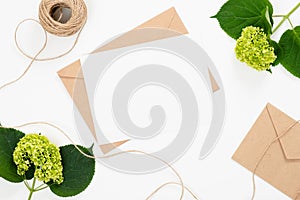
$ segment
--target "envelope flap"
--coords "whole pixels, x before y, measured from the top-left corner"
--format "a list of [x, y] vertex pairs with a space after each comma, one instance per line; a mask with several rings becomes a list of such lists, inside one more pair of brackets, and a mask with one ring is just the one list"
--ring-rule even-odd
[[79, 78], [83, 79], [84, 78], [82, 73], [81, 72], [81, 65], [80, 60], [78, 60], [74, 62], [67, 66], [61, 70], [57, 72], [58, 74], [61, 78]]
[[171, 8], [142, 24], [130, 31], [116, 38], [108, 43], [104, 45], [92, 52], [95, 53], [121, 48], [144, 43], [168, 38], [182, 35], [189, 33], [183, 23], [175, 9], [176, 8]]
[[211, 86], [213, 91], [214, 92], [218, 91], [220, 88], [217, 82], [212, 74], [210, 70], [208, 70], [209, 72], [209, 77], [211, 82]]
[[159, 15], [142, 24], [137, 27], [136, 28], [136, 29], [145, 28], [156, 28], [167, 29], [183, 34], [187, 34], [188, 32], [182, 21], [179, 16], [174, 7], [172, 7]]
[[71, 64], [61, 70], [57, 72], [66, 89], [73, 100], [80, 113], [85, 121], [96, 140], [97, 141], [96, 133], [95, 129], [91, 110], [87, 93], [85, 82], [83, 73], [80, 60], [77, 60]]
[[[298, 123], [292, 128], [282, 137], [279, 139], [283, 151], [287, 159], [300, 159], [300, 124]], [[279, 136], [283, 134], [292, 126], [297, 122], [292, 118], [272, 105], [268, 103], [267, 108], [268, 112], [272, 121], [277, 136]]]

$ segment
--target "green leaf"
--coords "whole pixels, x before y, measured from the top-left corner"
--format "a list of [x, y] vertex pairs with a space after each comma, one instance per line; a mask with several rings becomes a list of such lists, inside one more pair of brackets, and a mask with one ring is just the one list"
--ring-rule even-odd
[[26, 180], [31, 180], [34, 176], [35, 170], [35, 166], [33, 165], [31, 165], [28, 170], [28, 172], [27, 170], [25, 174]]
[[[63, 183], [59, 185], [58, 184], [54, 184], [49, 183], [50, 188], [53, 193], [59, 196], [64, 197], [74, 196], [80, 193], [86, 189], [90, 183], [94, 175], [95, 169], [95, 160], [87, 157], [82, 154], [76, 149], [74, 145], [68, 145], [66, 146], [60, 147], [60, 152], [62, 157], [63, 171], [63, 175], [64, 179]], [[89, 155], [92, 155], [87, 148], [81, 147], [83, 146], [78, 146], [83, 152]]]
[[275, 41], [271, 40], [269, 40], [270, 45], [273, 47], [274, 47], [274, 52], [277, 57], [273, 64], [271, 65], [274, 66], [275, 66], [279, 64], [280, 63], [283, 56], [282, 55], [282, 49], [279, 44]]
[[295, 76], [299, 78], [300, 78], [300, 26], [298, 26], [291, 30], [288, 30], [282, 35], [280, 39], [279, 44], [282, 49], [282, 53], [281, 64], [291, 73]]
[[253, 26], [263, 28], [265, 33], [268, 35], [272, 32], [273, 21], [272, 17], [273, 13], [273, 8], [271, 3], [267, 0], [230, 0], [222, 6], [220, 10], [213, 18], [217, 18], [222, 29], [231, 37], [237, 39], [241, 36], [242, 29], [248, 26]]
[[25, 136], [25, 134], [17, 130], [9, 128], [6, 128], [0, 127], [0, 176], [8, 181], [17, 183], [18, 182], [22, 182], [23, 178], [17, 174], [17, 167], [13, 161], [13, 154], [14, 150], [21, 138]]

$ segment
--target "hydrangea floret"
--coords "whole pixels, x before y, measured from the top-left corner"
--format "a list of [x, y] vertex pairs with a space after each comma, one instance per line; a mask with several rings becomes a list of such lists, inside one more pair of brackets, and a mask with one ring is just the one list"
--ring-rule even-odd
[[17, 166], [17, 172], [20, 176], [24, 176], [31, 166], [34, 166], [35, 168], [34, 176], [36, 179], [45, 183], [51, 182], [59, 184], [63, 183], [63, 168], [61, 160], [61, 156], [58, 147], [50, 142], [47, 137], [37, 134], [28, 134], [21, 139], [14, 150], [13, 157], [14, 162]]
[[275, 61], [277, 57], [274, 52], [274, 48], [270, 44], [267, 36], [262, 29], [258, 27], [249, 26], [245, 28], [242, 31], [240, 38], [238, 38], [237, 43], [235, 49], [236, 57], [242, 62], [244, 62], [251, 67], [259, 71], [267, 70], [271, 70], [270, 69], [271, 64]]

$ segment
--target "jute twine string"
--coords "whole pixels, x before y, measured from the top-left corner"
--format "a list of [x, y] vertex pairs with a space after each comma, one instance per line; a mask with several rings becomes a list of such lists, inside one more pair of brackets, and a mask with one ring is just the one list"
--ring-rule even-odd
[[182, 177], [180, 175], [176, 169], [171, 165], [167, 162], [160, 158], [154, 155], [138, 150], [131, 150], [123, 151], [116, 153], [104, 156], [92, 156], [87, 154], [80, 149], [71, 138], [68, 134], [59, 127], [58, 126], [48, 122], [30, 122], [20, 125], [11, 127], [16, 129], [21, 128], [32, 125], [46, 125], [51, 127], [55, 129], [65, 136], [74, 146], [81, 154], [89, 158], [96, 159], [105, 159], [114, 157], [127, 153], [136, 153], [145, 155], [161, 162], [165, 164], [168, 168], [172, 170], [177, 177], [179, 181], [180, 182], [168, 182], [160, 186], [147, 197], [146, 200], [149, 200], [161, 190], [165, 187], [169, 185], [179, 185], [181, 188], [181, 194], [179, 200], [183, 200], [184, 195], [185, 191], [189, 191], [188, 192], [195, 200], [199, 200], [199, 199], [189, 188], [184, 185]]
[[[10, 85], [15, 83], [24, 77], [30, 69], [35, 61], [48, 61], [57, 59], [62, 57], [70, 53], [75, 47], [78, 42], [80, 35], [87, 20], [87, 8], [83, 0], [42, 0], [39, 7], [39, 21], [34, 19], [26, 19], [20, 22], [17, 26], [15, 30], [14, 36], [14, 40], [17, 48], [23, 55], [31, 60], [28, 66], [20, 76], [14, 80], [7, 83], [0, 87], [0, 90]], [[34, 22], [39, 24], [42, 28], [44, 32], [44, 42], [40, 50], [33, 56], [30, 55], [23, 50], [20, 46], [18, 40], [18, 32], [21, 25], [29, 21]], [[74, 35], [78, 33], [72, 46], [68, 50], [63, 53], [53, 57], [39, 58], [39, 56], [45, 49], [47, 45], [48, 41], [48, 33], [61, 37], [65, 37]], [[61, 22], [61, 19], [64, 18], [64, 14], [63, 9], [65, 8], [70, 9], [71, 13], [70, 19], [65, 22]], [[59, 15], [54, 19], [53, 14]]]
[[[87, 8], [83, 0], [42, 0], [40, 4], [39, 11], [39, 19], [41, 24], [46, 31], [50, 33], [58, 36], [65, 37], [73, 35], [77, 33], [84, 25], [86, 21], [87, 17]], [[69, 20], [65, 23], [58, 22], [61, 20], [55, 20], [51, 15], [55, 14], [56, 9], [60, 10], [61, 12], [59, 13], [63, 13], [62, 10], [63, 8], [67, 8], [71, 10], [71, 16]]]
[[[287, 135], [291, 129], [295, 127], [300, 121], [300, 120], [295, 122], [290, 126], [282, 133], [280, 135], [278, 134], [271, 116], [268, 109], [267, 110], [271, 120], [272, 124], [273, 127], [278, 136], [276, 137], [271, 141], [263, 152], [261, 156], [256, 164], [252, 174], [252, 180], [253, 190], [251, 200], [254, 200], [256, 194], [256, 190], [255, 175], [257, 170], [263, 159], [267, 153], [268, 151], [274, 143], [278, 142], [281, 138]], [[294, 200], [296, 200], [300, 195], [300, 191], [298, 191], [293, 199]]]

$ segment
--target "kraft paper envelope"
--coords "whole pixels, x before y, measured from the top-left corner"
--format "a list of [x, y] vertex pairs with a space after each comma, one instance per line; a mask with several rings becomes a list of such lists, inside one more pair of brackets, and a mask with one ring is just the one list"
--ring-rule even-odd
[[[177, 13], [175, 8], [171, 8], [166, 11], [128, 32], [113, 40], [107, 44], [95, 50], [93, 53], [115, 49], [142, 43], [173, 37], [184, 34], [188, 33], [188, 32]], [[81, 63], [79, 59], [73, 63], [59, 71], [58, 74], [68, 92], [72, 98], [81, 115], [95, 139], [97, 141], [96, 133], [90, 105], [89, 106], [89, 101]], [[158, 31], [154, 33], [152, 32], [142, 37], [135, 38], [135, 30], [140, 29], [145, 29], [147, 28], [155, 28], [163, 30], [170, 30], [168, 31]], [[107, 144], [100, 146], [104, 154], [108, 152], [121, 145], [129, 140], [125, 140], [111, 144]], [[213, 87], [213, 91], [218, 90], [218, 86], [215, 81], [213, 77], [211, 77]], [[74, 88], [76, 84], [76, 93], [74, 93]], [[97, 142], [100, 143], [101, 141]]]
[[[293, 127], [296, 121], [269, 103], [262, 112], [253, 126], [233, 156], [233, 160], [234, 160], [252, 172], [257, 164], [263, 153], [270, 143], [280, 135], [284, 135], [277, 142], [273, 143], [262, 160], [257, 169], [255, 174], [291, 198], [295, 198], [295, 197], [300, 189], [300, 124], [298, 123]], [[284, 134], [291, 126], [293, 126], [286, 134]]]

